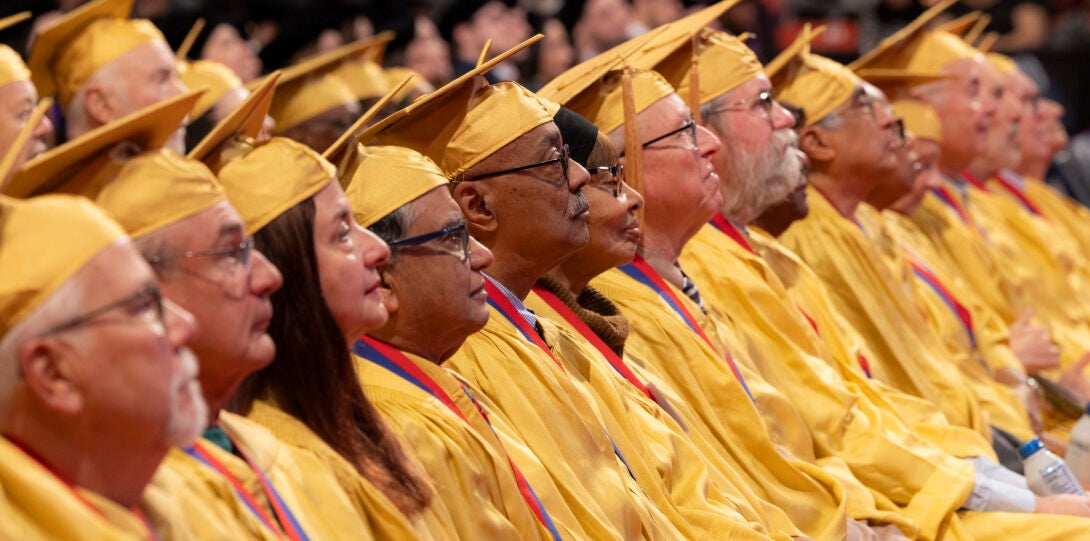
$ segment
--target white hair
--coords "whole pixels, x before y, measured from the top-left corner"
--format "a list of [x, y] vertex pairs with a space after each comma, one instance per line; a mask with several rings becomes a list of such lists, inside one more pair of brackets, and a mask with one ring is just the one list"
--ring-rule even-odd
[[27, 341], [46, 332], [50, 327], [67, 318], [77, 315], [82, 307], [90, 285], [82, 269], [61, 286], [57, 290], [0, 338], [0, 419], [6, 418], [9, 411], [12, 394], [17, 383], [22, 377], [19, 358], [19, 353]]
[[115, 60], [102, 67], [83, 84], [75, 93], [64, 111], [66, 127], [66, 134], [69, 139], [91, 130], [93, 121], [86, 107], [86, 93], [92, 85], [105, 89], [108, 94], [116, 99], [123, 100], [128, 105], [127, 97], [120, 87], [121, 76], [119, 72], [121, 63]]

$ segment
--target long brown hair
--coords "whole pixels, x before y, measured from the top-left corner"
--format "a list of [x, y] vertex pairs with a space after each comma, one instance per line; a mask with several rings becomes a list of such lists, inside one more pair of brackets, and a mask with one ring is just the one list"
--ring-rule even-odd
[[276, 360], [243, 381], [232, 402], [231, 409], [246, 415], [256, 399], [271, 399], [286, 412], [299, 419], [356, 468], [359, 473], [378, 487], [407, 516], [417, 515], [430, 501], [431, 491], [422, 479], [422, 474], [408, 458], [362, 390], [355, 367], [338, 326], [323, 297], [313, 239], [315, 206], [311, 198], [288, 210], [255, 234], [255, 247], [279, 269], [284, 279], [284, 286], [271, 297], [274, 313], [268, 331], [276, 346]]

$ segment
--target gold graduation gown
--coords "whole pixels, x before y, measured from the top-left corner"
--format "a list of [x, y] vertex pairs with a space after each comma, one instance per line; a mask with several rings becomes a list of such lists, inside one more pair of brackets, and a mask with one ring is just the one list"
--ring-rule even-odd
[[[566, 328], [562, 318], [532, 291], [525, 302], [544, 320], [556, 324], [546, 326], [546, 341], [575, 378], [588, 383], [592, 394], [605, 416], [606, 427], [641, 486], [687, 538], [724, 539], [764, 538], [753, 534], [754, 530], [777, 539], [787, 540], [801, 532], [779, 509], [772, 508], [759, 512], [750, 499], [753, 493], [740, 484], [733, 474], [723, 472], [710, 464], [674, 418], [634, 386], [623, 379], [591, 344], [579, 334]], [[830, 538], [843, 537], [845, 514], [834, 505], [831, 516], [822, 518], [833, 523], [822, 524], [818, 532]]]
[[[614, 268], [599, 276], [591, 284], [633, 318], [628, 345], [646, 351], [648, 367], [683, 395], [705, 423], [715, 426], [725, 423], [739, 423], [737, 433], [755, 432], [753, 423], [762, 423], [761, 414], [767, 422], [778, 452], [785, 453], [789, 459], [817, 460], [827, 455], [841, 458], [855, 476], [876, 493], [885, 495], [885, 502], [879, 502], [880, 509], [892, 509], [895, 504], [918, 527], [920, 538], [933, 539], [940, 537], [956, 508], [966, 499], [973, 484], [972, 466], [932, 448], [908, 433], [893, 437], [872, 425], [866, 416], [842, 416], [837, 424], [825, 426], [804, 449], [798, 441], [811, 437], [810, 430], [786, 397], [779, 396], [777, 413], [757, 412], [722, 354], [703, 341], [655, 292]], [[766, 403], [759, 395], [779, 393], [756, 372], [748, 369], [753, 363], [741, 359], [748, 353], [737, 347], [730, 351], [757, 403]], [[699, 309], [681, 292], [669, 285], [691, 314], [700, 314]]]
[[[721, 482], [727, 484], [744, 503], [738, 503], [748, 519], [763, 522], [769, 531], [787, 533], [797, 529], [816, 539], [843, 539], [847, 515], [844, 489], [836, 480], [819, 468], [796, 461], [790, 462], [776, 452], [767, 434], [750, 429], [746, 433], [728, 435], [721, 433], [732, 426], [707, 426], [684, 398], [665, 381], [646, 372], [634, 348], [625, 348], [623, 360], [641, 384], [650, 385], [657, 400], [664, 400], [673, 413], [668, 413], [634, 385], [624, 380], [602, 355], [588, 355], [588, 361], [593, 363], [600, 377], [618, 381], [632, 402], [662, 418], [667, 426], [676, 427], [678, 423], [664, 420], [668, 415], [677, 415], [683, 432], [675, 435], [690, 440]], [[571, 336], [583, 341], [578, 331], [535, 292], [528, 297], [527, 304], [538, 313], [556, 322]], [[764, 426], [759, 419], [754, 419], [756, 426]], [[763, 457], [758, 464], [755, 456]], [[753, 512], [761, 513], [755, 519]]]
[[136, 514], [114, 503], [85, 490], [71, 488], [33, 458], [6, 439], [0, 437], [0, 539], [26, 541], [51, 541], [60, 539], [78, 541], [125, 541], [149, 539], [150, 530]]
[[1026, 183], [1024, 195], [1032, 201], [1046, 218], [1065, 230], [1080, 247], [1084, 254], [1090, 253], [1090, 210], [1078, 202], [1060, 193], [1046, 183], [1034, 178], [1024, 177]]
[[[549, 539], [549, 532], [542, 527], [522, 497], [504, 446], [466, 394], [458, 380], [445, 369], [409, 352], [403, 352], [410, 362], [429, 377], [450, 397], [461, 413], [456, 414], [437, 398], [411, 382], [373, 362], [354, 356], [362, 386], [367, 396], [393, 429], [405, 440], [434, 482], [436, 500], [442, 500], [454, 520], [457, 533], [461, 539]], [[564, 539], [584, 538], [570, 511], [562, 509], [546, 509]], [[552, 485], [543, 487], [533, 486], [534, 492], [544, 494]], [[498, 417], [499, 413], [491, 412], [490, 418]]]
[[855, 222], [842, 216], [820, 192], [811, 186], [807, 189], [810, 212], [806, 218], [793, 223], [779, 240], [809, 265], [826, 284], [839, 311], [862, 335], [877, 356], [870, 364], [873, 377], [905, 392], [935, 402], [953, 425], [975, 429], [990, 442], [990, 429], [982, 418], [979, 402], [963, 380], [956, 363], [947, 353], [924, 319], [919, 307], [882, 261], [880, 251]]
[[267, 429], [283, 447], [285, 454], [290, 454], [294, 464], [291, 468], [277, 467], [265, 471], [277, 486], [289, 483], [298, 486], [311, 513], [321, 515], [330, 539], [364, 539], [389, 540], [428, 536], [428, 529], [422, 526], [416, 530], [394, 505], [376, 486], [359, 474], [352, 465], [298, 419], [265, 401], [255, 401], [247, 418]]
[[967, 184], [965, 188], [968, 198], [967, 208], [974, 219], [985, 231], [1001, 262], [1000, 269], [1025, 294], [1023, 307], [1032, 307], [1035, 317], [1047, 325], [1061, 349], [1061, 364], [1066, 367], [1078, 360], [1086, 351], [1090, 351], [1090, 298], [1087, 262], [1069, 237], [1041, 218], [1030, 214], [1020, 203], [1011, 198], [999, 195], [983, 186]]
[[[546, 470], [527, 469], [524, 473], [532, 487], [551, 482], [558, 487], [566, 505], [573, 511], [583, 531], [593, 539], [671, 539], [684, 537], [647, 497], [615, 453], [602, 416], [584, 384], [577, 383], [552, 357], [527, 340], [501, 312], [490, 306], [490, 319], [482, 330], [470, 336], [445, 366], [480, 391], [477, 398], [488, 411], [498, 411], [510, 423], [497, 430], [522, 443], [539, 458]], [[557, 507], [543, 495], [546, 509]], [[548, 473], [549, 479], [537, 480], [542, 473]]]
[[966, 382], [971, 386], [991, 424], [998, 426], [1025, 441], [1036, 437], [1031, 428], [1027, 412], [1013, 389], [996, 381], [992, 375], [1001, 367], [1009, 367], [1025, 375], [1009, 346], [1009, 335], [1002, 320], [956, 278], [956, 273], [942, 261], [929, 241], [906, 216], [890, 211], [881, 212], [865, 203], [860, 205], [856, 217], [879, 247], [891, 271], [925, 312], [927, 323], [941, 340], [951, 358], [959, 359], [958, 366]]
[[916, 433], [934, 445], [957, 457], [986, 456], [994, 458], [992, 447], [976, 431], [952, 425], [933, 403], [891, 387], [866, 375], [864, 367], [877, 357], [856, 330], [851, 326], [834, 305], [824, 283], [800, 258], [765, 232], [755, 228], [750, 228], [750, 242], [781, 281], [791, 299], [811, 320], [823, 343], [827, 346], [840, 374], [845, 380], [856, 383], [858, 389], [864, 392], [871, 402], [896, 415]]
[[[240, 539], [280, 540], [282, 534], [270, 529], [249, 510], [226, 478], [184, 451], [176, 448], [169, 452], [144, 493], [141, 508], [161, 541], [197, 539], [213, 541], [230, 541]], [[242, 483], [266, 513], [271, 517], [272, 510], [254, 474], [243, 461], [232, 456], [229, 464], [223, 463]], [[217, 446], [212, 442], [202, 438], [198, 444], [218, 457], [228, 454], [213, 451]]]

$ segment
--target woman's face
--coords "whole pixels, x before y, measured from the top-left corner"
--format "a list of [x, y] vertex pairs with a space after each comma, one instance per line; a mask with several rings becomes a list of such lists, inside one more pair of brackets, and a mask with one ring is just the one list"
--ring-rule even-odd
[[353, 218], [349, 204], [338, 182], [332, 178], [330, 183], [314, 196], [315, 213], [314, 222], [314, 246], [322, 292], [329, 309], [346, 339], [352, 341], [367, 331], [380, 327], [386, 322], [388, 315], [383, 305], [380, 290], [381, 282], [377, 269], [389, 257], [389, 249], [382, 240], [357, 224]]
[[609, 172], [595, 172], [593, 164], [591, 168], [591, 180], [584, 189], [590, 208], [588, 226], [590, 241], [581, 251], [583, 261], [596, 263], [603, 270], [628, 263], [634, 255], [641, 236], [637, 214], [637, 209], [643, 206], [643, 199], [640, 194]]

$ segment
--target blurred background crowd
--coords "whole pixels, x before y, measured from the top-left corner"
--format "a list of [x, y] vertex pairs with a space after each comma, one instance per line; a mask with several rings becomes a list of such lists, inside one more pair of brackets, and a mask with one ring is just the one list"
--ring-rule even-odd
[[[197, 20], [206, 22], [188, 57], [216, 60], [232, 68], [246, 82], [301, 58], [389, 29], [397, 36], [388, 46], [382, 63], [410, 67], [437, 87], [472, 67], [489, 37], [493, 40], [492, 51], [503, 51], [540, 31], [546, 39], [512, 63], [491, 72], [490, 79], [515, 80], [534, 90], [571, 66], [629, 38], [708, 5], [701, 0], [136, 0], [132, 16], [154, 20], [173, 47], [178, 47]], [[985, 30], [998, 36], [992, 49], [1012, 56], [1023, 70], [1035, 79], [1044, 94], [1066, 107], [1065, 126], [1073, 138], [1069, 149], [1058, 157], [1053, 183], [1085, 204], [1090, 204], [1090, 175], [1082, 164], [1090, 163], [1090, 102], [1081, 98], [1090, 92], [1090, 80], [1085, 75], [1090, 62], [1090, 0], [964, 0], [949, 10], [949, 18], [980, 9], [990, 17]], [[723, 29], [736, 34], [750, 33], [749, 45], [767, 62], [796, 37], [804, 22], [826, 25], [827, 30], [813, 45], [813, 51], [846, 63], [916, 17], [933, 2], [928, 0], [745, 0], [722, 18]], [[26, 10], [38, 15], [72, 10], [85, 0], [4, 0], [0, 16]], [[0, 41], [25, 54], [30, 25], [20, 25], [0, 34]], [[47, 16], [36, 18], [35, 28], [52, 20]]]

